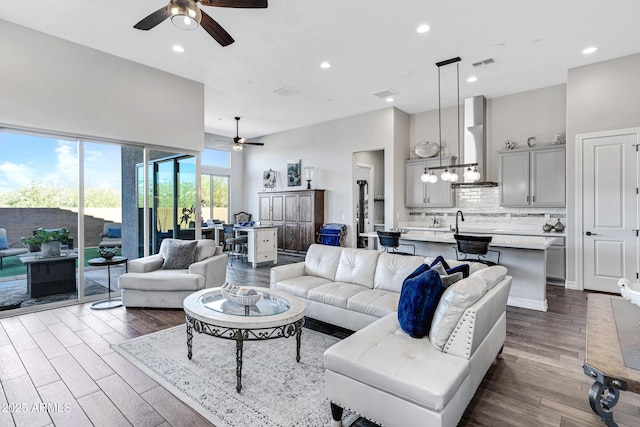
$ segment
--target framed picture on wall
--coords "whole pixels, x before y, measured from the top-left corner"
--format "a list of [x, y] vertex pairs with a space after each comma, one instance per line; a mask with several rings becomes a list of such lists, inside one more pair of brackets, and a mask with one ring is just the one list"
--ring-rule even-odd
[[300, 165], [300, 160], [295, 161], [287, 161], [287, 184], [289, 187], [294, 186], [301, 186]]
[[264, 171], [263, 174], [263, 185], [265, 189], [273, 189], [275, 186], [276, 176], [276, 172], [271, 169], [267, 170], [269, 171]]

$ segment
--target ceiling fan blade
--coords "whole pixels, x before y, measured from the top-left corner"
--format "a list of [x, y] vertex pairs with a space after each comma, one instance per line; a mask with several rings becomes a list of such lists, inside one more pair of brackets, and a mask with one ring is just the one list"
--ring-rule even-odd
[[267, 0], [200, 0], [200, 3], [205, 6], [227, 7], [234, 8], [268, 8]]
[[162, 22], [170, 16], [167, 5], [143, 19], [134, 26], [134, 28], [142, 30], [149, 30], [153, 28]]
[[249, 145], [264, 146], [265, 144], [261, 142], [239, 142], [244, 145]]
[[231, 44], [235, 41], [231, 36], [224, 28], [203, 11], [201, 11], [202, 17], [200, 24], [207, 32], [212, 37], [223, 47]]

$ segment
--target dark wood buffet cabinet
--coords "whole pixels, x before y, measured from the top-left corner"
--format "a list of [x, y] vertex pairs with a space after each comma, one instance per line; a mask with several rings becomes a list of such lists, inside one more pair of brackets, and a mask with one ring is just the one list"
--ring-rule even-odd
[[318, 232], [324, 221], [324, 198], [325, 190], [312, 189], [310, 190], [276, 191], [268, 192], [259, 192], [259, 220], [261, 224], [277, 227], [278, 245], [278, 250], [294, 253], [304, 253], [312, 243], [316, 242]]

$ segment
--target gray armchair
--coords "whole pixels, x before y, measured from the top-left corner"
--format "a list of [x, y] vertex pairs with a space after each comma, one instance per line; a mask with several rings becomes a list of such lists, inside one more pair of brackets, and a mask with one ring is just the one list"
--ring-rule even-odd
[[18, 242], [10, 243], [7, 238], [6, 229], [4, 228], [0, 228], [0, 269], [4, 268], [2, 262], [4, 257], [16, 256], [22, 254], [29, 252], [28, 248], [23, 244]]

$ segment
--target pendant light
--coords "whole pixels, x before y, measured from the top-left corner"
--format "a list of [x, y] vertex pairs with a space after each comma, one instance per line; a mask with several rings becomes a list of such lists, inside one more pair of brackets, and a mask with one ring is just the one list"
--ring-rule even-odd
[[[446, 182], [457, 183], [460, 178], [457, 169], [462, 167], [464, 180], [467, 182], [472, 181], [478, 181], [481, 177], [480, 173], [477, 169], [478, 163], [442, 165], [442, 152], [441, 149], [439, 153], [440, 161], [440, 165], [435, 167], [431, 167], [421, 175], [421, 181], [428, 183], [436, 183], [438, 178], [434, 171], [442, 169], [444, 170], [440, 176], [441, 179]], [[438, 70], [438, 140], [441, 147], [442, 145], [442, 130], [441, 93], [441, 80], [440, 67], [456, 63], [457, 106], [457, 141], [458, 157], [461, 157], [460, 134], [460, 80], [459, 67], [460, 57], [457, 57], [436, 63]], [[457, 184], [458, 187], [463, 184]]]

